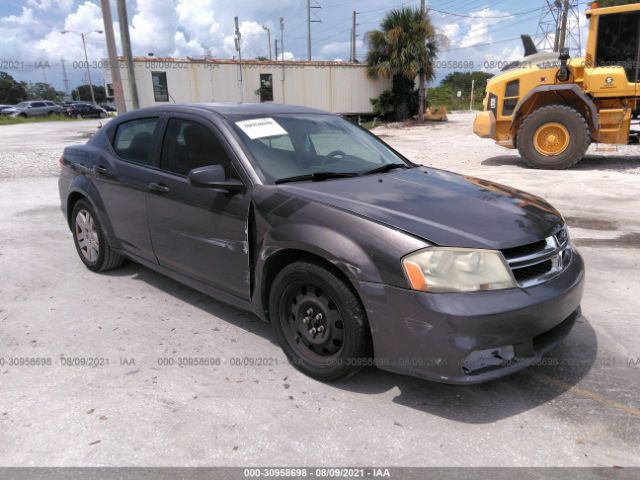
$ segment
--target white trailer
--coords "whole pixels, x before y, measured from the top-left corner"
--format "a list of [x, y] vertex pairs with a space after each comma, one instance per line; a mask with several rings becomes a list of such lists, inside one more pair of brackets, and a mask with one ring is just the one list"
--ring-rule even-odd
[[[133, 60], [140, 107], [165, 103], [214, 102], [268, 102], [304, 105], [346, 115], [371, 114], [372, 108], [370, 100], [391, 87], [390, 80], [380, 78], [375, 80], [368, 77], [366, 65], [354, 63], [311, 61], [271, 61], [243, 60], [242, 65], [236, 60], [212, 59], [137, 57]], [[125, 100], [128, 110], [132, 108], [127, 69], [122, 58], [119, 63]], [[110, 71], [105, 70], [106, 85], [110, 87]]]

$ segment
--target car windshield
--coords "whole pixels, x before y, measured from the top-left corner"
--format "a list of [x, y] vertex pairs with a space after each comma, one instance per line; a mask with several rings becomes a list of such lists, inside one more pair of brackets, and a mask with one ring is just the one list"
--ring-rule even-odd
[[341, 117], [323, 114], [280, 114], [282, 115], [244, 116], [229, 116], [230, 123], [248, 149], [259, 171], [267, 182], [275, 183], [293, 180], [325, 180], [331, 178], [360, 175], [377, 171], [383, 172], [395, 168], [409, 168], [410, 164], [375, 137]]
[[27, 102], [22, 102], [14, 106], [14, 108], [23, 108], [28, 106], [30, 104]]

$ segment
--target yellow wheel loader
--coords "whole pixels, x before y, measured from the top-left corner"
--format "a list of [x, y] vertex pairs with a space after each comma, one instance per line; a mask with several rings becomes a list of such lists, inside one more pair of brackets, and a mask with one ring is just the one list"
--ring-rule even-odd
[[594, 3], [586, 13], [590, 25], [585, 58], [569, 58], [567, 49], [557, 53], [538, 52], [530, 37], [522, 36], [526, 54], [522, 59], [507, 65], [501, 73], [488, 81], [484, 103], [484, 111], [478, 114], [474, 122], [474, 132], [481, 137], [494, 139], [498, 145], [508, 148], [517, 148], [524, 161], [532, 167], [547, 169], [564, 169], [572, 166], [582, 159], [591, 142], [612, 145], [638, 143], [639, 132], [632, 130], [632, 119], [636, 111], [640, 91], [640, 2], [622, 6], [599, 8]]

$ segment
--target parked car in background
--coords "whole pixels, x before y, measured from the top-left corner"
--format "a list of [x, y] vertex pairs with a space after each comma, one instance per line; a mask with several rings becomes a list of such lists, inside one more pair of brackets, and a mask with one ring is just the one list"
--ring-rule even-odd
[[81, 261], [94, 272], [114, 269], [127, 257], [216, 298], [251, 311], [272, 324], [275, 336], [293, 365], [310, 376], [327, 381], [345, 377], [365, 364], [446, 383], [469, 384], [495, 379], [535, 363], [566, 336], [579, 318], [585, 267], [570, 238], [561, 214], [542, 198], [492, 182], [413, 164], [371, 133], [338, 116], [309, 108], [265, 103], [166, 105], [142, 109], [120, 115], [98, 131], [85, 145], [67, 147], [61, 159], [60, 203]]
[[68, 107], [67, 106], [66, 113], [69, 116], [79, 118], [107, 118], [107, 112], [102, 108], [91, 104], [85, 103], [74, 103]]
[[8, 105], [0, 104], [0, 113], [6, 109], [13, 108], [14, 106], [12, 105]]
[[62, 109], [52, 101], [26, 101], [2, 110], [0, 114], [16, 117], [32, 117], [45, 116], [63, 113]]
[[117, 110], [114, 105], [106, 103], [105, 103], [101, 105], [101, 108], [108, 112], [117, 112]]

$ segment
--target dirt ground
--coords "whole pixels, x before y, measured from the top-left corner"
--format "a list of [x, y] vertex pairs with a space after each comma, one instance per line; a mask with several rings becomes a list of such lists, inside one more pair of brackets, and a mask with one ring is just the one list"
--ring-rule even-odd
[[[489, 384], [461, 387], [448, 386], [369, 369], [348, 380], [328, 385], [309, 379], [287, 364], [268, 327], [252, 316], [211, 299], [147, 269], [131, 263], [111, 273], [99, 275], [86, 270], [77, 257], [70, 234], [60, 213], [56, 179], [57, 161], [64, 145], [84, 141], [99, 121], [6, 126], [0, 129], [0, 466], [244, 466], [249, 465], [316, 466], [640, 466], [640, 351], [638, 347], [640, 299], [640, 151], [627, 146], [617, 153], [591, 153], [572, 170], [556, 172], [526, 169], [515, 151], [502, 149], [471, 134], [471, 114], [452, 114], [448, 123], [398, 129], [379, 127], [374, 132], [413, 161], [504, 183], [545, 197], [564, 214], [588, 268], [582, 317], [566, 341], [549, 355], [550, 362]], [[220, 358], [216, 366], [163, 366], [162, 359], [194, 356]], [[40, 358], [46, 364], [9, 366], [9, 358]], [[65, 360], [78, 357], [99, 359], [98, 365], [71, 365]], [[247, 364], [245, 359], [269, 359], [264, 365]]]

